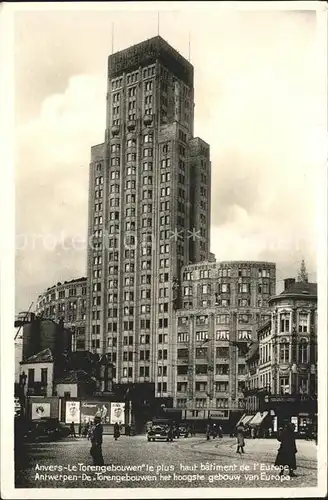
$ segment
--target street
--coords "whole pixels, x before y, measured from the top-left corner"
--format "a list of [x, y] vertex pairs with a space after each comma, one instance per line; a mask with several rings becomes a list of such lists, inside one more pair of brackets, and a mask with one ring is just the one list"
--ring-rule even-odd
[[290, 479], [286, 476], [279, 478], [278, 473], [273, 466], [279, 443], [274, 439], [246, 439], [245, 455], [236, 455], [235, 439], [228, 437], [207, 441], [204, 436], [181, 438], [172, 443], [162, 442], [147, 442], [146, 436], [136, 436], [132, 437], [122, 436], [115, 442], [112, 436], [104, 435], [103, 452], [105, 466], [91, 471], [92, 460], [89, 454], [90, 444], [85, 438], [68, 438], [58, 442], [46, 443], [31, 443], [24, 446], [25, 452], [21, 459], [21, 467], [16, 480], [16, 487], [29, 488], [83, 488], [158, 487], [162, 488], [183, 487], [217, 487], [225, 488], [234, 487], [313, 487], [317, 485], [316, 444], [312, 441], [298, 440], [296, 444], [298, 449], [296, 478]]

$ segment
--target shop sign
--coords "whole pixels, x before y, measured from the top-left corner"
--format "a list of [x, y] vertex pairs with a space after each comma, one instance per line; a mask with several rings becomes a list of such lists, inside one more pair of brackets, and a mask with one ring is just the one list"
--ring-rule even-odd
[[294, 403], [298, 400], [295, 397], [291, 396], [269, 396], [271, 397], [266, 396], [265, 401], [267, 403], [284, 403], [288, 402], [290, 403]]
[[209, 412], [209, 416], [210, 418], [223, 419], [227, 419], [228, 417], [228, 410], [214, 410]]

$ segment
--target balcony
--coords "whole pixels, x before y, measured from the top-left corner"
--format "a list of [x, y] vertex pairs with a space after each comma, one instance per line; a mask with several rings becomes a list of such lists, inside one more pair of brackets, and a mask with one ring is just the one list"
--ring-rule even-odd
[[150, 126], [152, 124], [153, 120], [153, 115], [145, 115], [143, 119], [144, 125], [146, 126]]
[[136, 120], [129, 120], [127, 123], [127, 130], [129, 131], [133, 131], [136, 127]]

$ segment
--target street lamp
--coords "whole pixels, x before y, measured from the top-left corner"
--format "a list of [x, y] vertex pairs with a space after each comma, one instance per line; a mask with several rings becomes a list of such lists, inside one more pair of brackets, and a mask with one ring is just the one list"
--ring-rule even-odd
[[19, 378], [20, 396], [20, 400], [22, 411], [22, 416], [25, 416], [26, 411], [25, 404], [25, 387], [27, 379], [27, 376], [25, 372], [24, 371], [20, 374]]

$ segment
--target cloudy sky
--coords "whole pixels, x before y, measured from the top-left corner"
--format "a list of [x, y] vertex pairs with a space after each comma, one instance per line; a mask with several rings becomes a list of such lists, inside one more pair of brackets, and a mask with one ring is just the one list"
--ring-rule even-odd
[[[188, 58], [188, 31], [191, 39], [191, 61], [195, 68], [195, 134], [211, 144], [212, 176], [212, 235], [211, 248], [218, 260], [253, 259], [276, 261], [279, 280], [296, 274], [303, 257], [306, 261], [311, 280], [316, 278], [316, 189], [322, 149], [322, 114], [325, 104], [319, 83], [321, 69], [316, 46], [316, 14], [309, 11], [230, 11], [207, 9], [196, 12], [175, 7], [174, 11], [160, 12], [160, 34], [184, 56]], [[16, 222], [17, 245], [16, 264], [16, 310], [24, 310], [47, 286], [86, 274], [86, 254], [83, 243], [87, 233], [88, 174], [91, 146], [104, 141], [106, 80], [106, 62], [112, 47], [112, 23], [114, 23], [114, 51], [120, 50], [157, 34], [157, 12], [144, 5], [144, 11], [73, 11], [20, 12], [15, 14]]]

